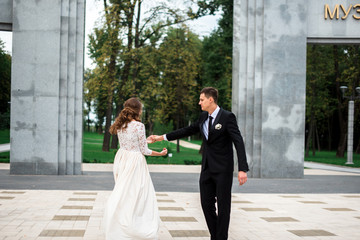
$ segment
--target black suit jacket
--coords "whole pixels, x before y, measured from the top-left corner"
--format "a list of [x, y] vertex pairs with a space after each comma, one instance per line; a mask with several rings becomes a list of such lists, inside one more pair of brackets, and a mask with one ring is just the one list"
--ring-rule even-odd
[[233, 151], [232, 143], [235, 146], [238, 158], [238, 170], [248, 172], [248, 167], [245, 150], [244, 143], [238, 127], [235, 115], [228, 111], [221, 109], [218, 114], [212, 125], [209, 135], [208, 140], [205, 137], [203, 131], [203, 125], [208, 117], [208, 113], [206, 112], [201, 113], [198, 120], [191, 125], [174, 131], [165, 135], [169, 141], [192, 135], [196, 133], [200, 132], [203, 138], [202, 168], [202, 171], [207, 163], [210, 172], [233, 172], [234, 168]]

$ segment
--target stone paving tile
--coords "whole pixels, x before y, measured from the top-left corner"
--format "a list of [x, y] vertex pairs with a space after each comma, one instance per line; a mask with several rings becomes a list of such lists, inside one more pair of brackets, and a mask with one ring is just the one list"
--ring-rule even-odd
[[77, 195], [97, 195], [97, 192], [75, 192], [72, 194]]
[[239, 203], [250, 204], [253, 202], [247, 201], [238, 201], [234, 200], [236, 201], [232, 201], [232, 203]]
[[52, 220], [56, 220], [71, 221], [89, 221], [90, 216], [74, 215], [55, 215]]
[[[360, 240], [360, 232], [358, 227], [360, 223], [360, 206], [358, 198], [349, 196], [360, 196], [360, 194], [296, 194], [306, 201], [315, 201], [326, 202], [325, 206], [321, 204], [303, 204], [299, 199], [285, 196], [294, 196], [294, 194], [233, 194], [233, 201], [240, 201], [232, 204], [229, 240], [297, 240], [301, 239], [318, 240]], [[94, 201], [67, 201], [74, 196], [74, 191], [65, 191], [27, 190], [25, 194], [17, 194], [13, 200], [0, 200], [0, 239], [36, 239], [43, 240], [50, 239], [54, 240], [66, 239], [73, 240], [77, 239], [96, 240], [104, 239], [104, 223], [102, 218], [106, 201], [111, 191], [98, 191]], [[179, 219], [195, 218], [196, 222], [161, 221], [159, 232], [159, 240], [180, 240], [184, 239], [201, 240], [209, 239], [205, 220], [201, 210], [199, 193], [189, 193], [167, 192], [160, 195], [161, 200], [174, 200], [170, 202], [158, 202], [160, 217], [175, 217]], [[333, 236], [318, 236], [300, 237], [291, 231], [319, 230], [331, 233]], [[39, 236], [44, 233], [59, 235], [70, 230], [83, 231], [83, 237]], [[89, 216], [88, 220], [54, 220], [54, 216]], [[246, 201], [251, 202], [251, 207], [257, 209], [269, 209], [273, 211], [247, 211], [243, 209], [250, 205]], [[208, 236], [190, 236], [187, 231], [202, 231]], [[355, 211], [330, 211], [323, 207], [335, 209], [343, 209], [348, 208]], [[174, 238], [175, 233], [183, 235]], [[293, 219], [298, 221], [289, 221]]]
[[161, 211], [185, 211], [184, 208], [180, 207], [159, 207], [158, 209]]
[[70, 205], [72, 206], [68, 205], [65, 205], [60, 208], [62, 209], [87, 209], [92, 210], [93, 208], [93, 206], [78, 206]]
[[327, 204], [325, 202], [319, 201], [299, 201], [299, 202], [307, 204]]
[[164, 222], [197, 222], [197, 220], [193, 217], [183, 217], [167, 216], [161, 216], [160, 219]]
[[156, 196], [168, 196], [168, 194], [162, 193], [156, 193]]
[[85, 230], [43, 230], [40, 234], [39, 236], [42, 237], [83, 237], [85, 233]]
[[355, 210], [347, 208], [324, 208], [325, 210], [334, 211], [355, 211]]
[[207, 230], [169, 230], [170, 233], [172, 237], [177, 237], [175, 238], [182, 237], [208, 237], [210, 236]]
[[0, 199], [7, 200], [11, 200], [15, 198], [15, 197], [1, 196], [0, 195]]
[[95, 201], [95, 198], [69, 198], [68, 201]]
[[238, 208], [243, 210], [246, 211], [274, 211], [268, 208]]
[[356, 195], [348, 195], [343, 197], [350, 198], [360, 198], [360, 196]]
[[330, 232], [325, 231], [323, 230], [315, 229], [312, 229], [308, 230], [290, 230], [288, 231], [300, 237], [306, 237], [323, 236], [336, 236], [336, 235]]
[[18, 192], [20, 191], [3, 191], [0, 193], [14, 194], [23, 194], [26, 192], [20, 192], [22, 191]]
[[260, 217], [263, 219], [268, 222], [297, 222], [299, 221], [291, 217]]
[[287, 196], [280, 196], [283, 198], [303, 198], [300, 196], [294, 196], [291, 195]]
[[176, 201], [169, 199], [159, 199], [156, 201], [160, 202], [164, 202], [171, 203]]

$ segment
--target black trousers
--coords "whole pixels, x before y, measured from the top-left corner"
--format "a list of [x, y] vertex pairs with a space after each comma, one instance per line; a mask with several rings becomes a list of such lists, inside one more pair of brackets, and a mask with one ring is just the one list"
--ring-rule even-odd
[[[228, 239], [228, 231], [230, 218], [231, 204], [231, 192], [233, 177], [233, 172], [221, 173], [212, 173], [207, 168], [201, 172], [200, 179], [200, 189], [201, 203], [203, 211], [209, 231], [211, 235], [211, 240], [224, 240]], [[217, 201], [218, 213], [216, 213], [216, 203]]]

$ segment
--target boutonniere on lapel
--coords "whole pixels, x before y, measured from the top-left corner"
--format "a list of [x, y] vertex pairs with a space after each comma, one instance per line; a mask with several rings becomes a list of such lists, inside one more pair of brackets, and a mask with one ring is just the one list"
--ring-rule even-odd
[[216, 124], [215, 127], [216, 130], [220, 130], [222, 127], [222, 125], [220, 124]]

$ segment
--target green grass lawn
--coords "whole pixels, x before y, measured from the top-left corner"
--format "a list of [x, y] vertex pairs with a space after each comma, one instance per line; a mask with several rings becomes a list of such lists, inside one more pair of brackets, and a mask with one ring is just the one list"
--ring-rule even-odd
[[10, 161], [10, 152], [4, 152], [0, 153], [0, 163], [9, 163]]
[[[161, 142], [157, 142], [149, 145], [149, 149], [160, 152], [164, 147], [167, 148], [169, 153], [172, 153], [172, 157], [156, 157], [146, 156], [147, 162], [150, 164], [201, 164], [201, 155], [196, 150], [180, 147], [180, 151], [178, 154], [176, 151], [176, 144], [165, 141]], [[101, 151], [102, 147], [103, 136], [96, 133], [83, 132], [83, 162], [90, 163], [112, 163], [114, 159], [117, 149], [111, 149], [110, 152], [105, 152]]]
[[10, 130], [8, 129], [4, 130], [0, 130], [0, 144], [10, 143]]
[[[10, 143], [10, 130], [8, 129], [4, 130], [0, 130], [0, 144]], [[10, 152], [2, 152], [4, 153], [0, 153], [0, 162], [7, 163], [9, 163], [10, 157]]]
[[[167, 156], [165, 157], [146, 157], [148, 164], [201, 164], [201, 156], [197, 150], [180, 147], [180, 152], [176, 153], [176, 144], [165, 141], [161, 142], [157, 142], [153, 144], [149, 144], [149, 148], [156, 151], [161, 151], [165, 146], [169, 152], [173, 154], [171, 158]], [[83, 162], [88, 163], [112, 163], [114, 159], [117, 149], [111, 149], [110, 152], [102, 152], [102, 146], [103, 136], [96, 133], [84, 132], [83, 135]], [[315, 157], [310, 153], [310, 157], [305, 157], [305, 161], [323, 163], [343, 166], [356, 167], [360, 167], [360, 154], [353, 154], [353, 165], [346, 165], [346, 154], [344, 158], [336, 158], [336, 151], [323, 151], [321, 152], [316, 152]], [[10, 141], [10, 130], [0, 130], [0, 144], [9, 143]], [[10, 152], [0, 153], [0, 162], [4, 162], [8, 163], [10, 158]], [[201, 140], [192, 140], [191, 143], [197, 144], [201, 145]]]
[[311, 151], [309, 154], [310, 156], [309, 157], [305, 157], [305, 161], [321, 163], [337, 165], [343, 166], [356, 167], [360, 167], [360, 155], [358, 154], [353, 154], [353, 160], [354, 164], [353, 165], [349, 165], [345, 164], [347, 162], [347, 158], [346, 153], [344, 158], [337, 158], [336, 155], [336, 151], [322, 151], [320, 152], [316, 152], [315, 156], [312, 156], [312, 155]]

